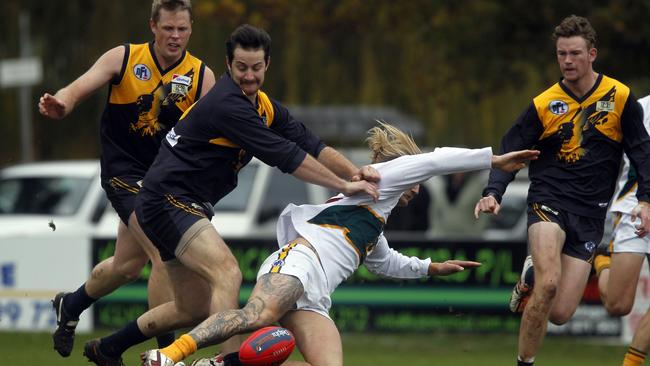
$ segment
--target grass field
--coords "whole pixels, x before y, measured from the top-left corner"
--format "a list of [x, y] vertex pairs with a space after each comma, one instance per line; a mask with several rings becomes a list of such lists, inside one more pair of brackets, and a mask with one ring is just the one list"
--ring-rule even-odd
[[[514, 356], [516, 352], [516, 335], [512, 334], [388, 334], [366, 333], [347, 333], [343, 335], [345, 365], [356, 366], [392, 366], [396, 365], [411, 366], [451, 365], [456, 366], [504, 366], [515, 365]], [[69, 358], [63, 359], [52, 349], [50, 335], [45, 333], [14, 333], [0, 332], [0, 366], [27, 366], [40, 365], [55, 366], [74, 365], [85, 366], [89, 365], [81, 353], [84, 342], [88, 339], [104, 335], [100, 333], [78, 335], [73, 353]], [[620, 365], [626, 348], [622, 345], [610, 345], [603, 342], [574, 337], [561, 337], [555, 336], [547, 338], [536, 362], [536, 366], [591, 366]], [[139, 366], [139, 352], [154, 347], [153, 341], [134, 347], [123, 356], [126, 366]], [[200, 351], [199, 355], [207, 355], [213, 350], [208, 349]], [[297, 350], [291, 358], [300, 359]]]

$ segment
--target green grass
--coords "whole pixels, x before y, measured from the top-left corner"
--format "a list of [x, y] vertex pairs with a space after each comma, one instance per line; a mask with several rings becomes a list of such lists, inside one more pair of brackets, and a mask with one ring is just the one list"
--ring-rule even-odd
[[[516, 334], [459, 334], [345, 333], [343, 336], [345, 365], [360, 366], [391, 366], [396, 365], [421, 366], [440, 365], [469, 366], [502, 366], [515, 365], [516, 343]], [[98, 333], [78, 335], [73, 353], [69, 358], [62, 358], [52, 349], [50, 335], [45, 333], [20, 333], [0, 332], [0, 364], [10, 366], [46, 365], [51, 366], [90, 366], [81, 354], [84, 341], [89, 339], [105, 335], [105, 333]], [[555, 336], [547, 338], [537, 359], [536, 366], [573, 366], [620, 365], [626, 349], [624, 345], [611, 345], [601, 340], [589, 340], [584, 338]], [[154, 342], [150, 341], [142, 345], [135, 346], [123, 356], [126, 366], [139, 366], [139, 353], [154, 346]], [[214, 349], [199, 350], [199, 355], [209, 355]], [[293, 359], [300, 359], [298, 352], [294, 351]]]

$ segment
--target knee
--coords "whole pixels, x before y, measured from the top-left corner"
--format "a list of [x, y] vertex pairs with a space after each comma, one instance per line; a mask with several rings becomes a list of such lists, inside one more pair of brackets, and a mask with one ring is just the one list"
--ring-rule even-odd
[[123, 278], [125, 281], [130, 282], [134, 281], [140, 277], [141, 272], [143, 268], [147, 261], [132, 260], [121, 263], [113, 262], [113, 272], [117, 275]]
[[275, 310], [265, 307], [261, 310], [257, 310], [261, 307], [248, 302], [242, 310], [245, 318], [247, 319], [248, 327], [251, 330], [260, 328], [266, 326], [270, 325], [276, 322], [280, 319], [280, 315]]
[[109, 279], [114, 282], [116, 278], [122, 283], [132, 282], [138, 278], [142, 267], [137, 268], [128, 264], [121, 264], [116, 261], [114, 257], [110, 257], [94, 267], [91, 272], [91, 278], [100, 281]]
[[544, 300], [551, 302], [555, 297], [557, 293], [557, 281], [546, 281], [535, 284], [535, 290], [533, 291], [538, 291]]
[[232, 260], [227, 260], [222, 263], [219, 267], [219, 281], [229, 284], [236, 285], [238, 288], [241, 283], [243, 278], [241, 271], [237, 262], [233, 256]]
[[627, 303], [623, 301], [605, 301], [605, 307], [608, 313], [612, 316], [621, 317], [619, 316], [624, 316], [630, 313], [633, 307], [633, 303]]
[[566, 323], [570, 320], [572, 316], [574, 311], [568, 311], [571, 309], [561, 309], [553, 311], [552, 311], [549, 316], [549, 321], [555, 325], [562, 325]]

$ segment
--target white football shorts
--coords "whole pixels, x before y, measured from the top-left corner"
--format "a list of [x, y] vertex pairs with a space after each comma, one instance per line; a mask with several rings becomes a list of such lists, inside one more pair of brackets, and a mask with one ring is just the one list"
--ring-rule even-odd
[[304, 245], [296, 243], [289, 243], [270, 255], [261, 266], [256, 277], [258, 278], [267, 273], [271, 272], [291, 275], [298, 278], [302, 284], [304, 289], [304, 293], [298, 300], [296, 304], [298, 310], [306, 310], [318, 313], [330, 319], [329, 310], [331, 307], [331, 300], [328, 288], [327, 279], [318, 257], [314, 251]]
[[636, 221], [632, 222], [630, 214], [620, 213], [620, 217], [615, 217], [615, 221], [614, 230], [612, 234], [613, 242], [613, 252], [616, 253], [626, 252], [637, 253], [650, 254], [650, 234], [642, 238], [638, 237], [635, 233], [635, 225], [640, 223], [640, 219], [636, 219]]

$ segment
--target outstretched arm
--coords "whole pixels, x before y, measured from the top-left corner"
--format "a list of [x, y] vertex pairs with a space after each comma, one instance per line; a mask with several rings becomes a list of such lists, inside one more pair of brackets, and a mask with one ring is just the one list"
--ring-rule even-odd
[[54, 119], [62, 119], [72, 111], [79, 102], [87, 97], [99, 88], [109, 82], [112, 78], [117, 76], [120, 72], [124, 58], [125, 50], [125, 46], [118, 46], [106, 52], [97, 60], [93, 66], [77, 79], [67, 86], [61, 89], [54, 95], [46, 93], [40, 98], [38, 105], [39, 112], [44, 116]]
[[338, 176], [346, 180], [358, 181], [363, 179], [364, 180], [372, 182], [378, 182], [380, 179], [379, 173], [371, 166], [365, 166], [361, 168], [357, 168], [353, 163], [342, 154], [332, 147], [327, 146], [319, 153], [317, 160], [322, 164], [333, 172]]
[[349, 196], [356, 194], [363, 193], [370, 195], [376, 201], [379, 196], [378, 190], [375, 184], [364, 180], [355, 182], [350, 182], [343, 180], [312, 157], [307, 154], [302, 162], [292, 174], [297, 178], [310, 183], [321, 185]]

